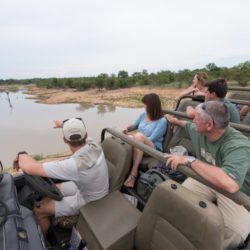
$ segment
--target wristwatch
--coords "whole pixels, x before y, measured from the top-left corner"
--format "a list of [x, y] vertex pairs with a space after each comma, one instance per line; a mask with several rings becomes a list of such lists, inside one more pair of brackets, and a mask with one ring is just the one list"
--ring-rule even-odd
[[186, 166], [191, 168], [191, 164], [197, 159], [193, 156], [187, 156], [187, 161]]

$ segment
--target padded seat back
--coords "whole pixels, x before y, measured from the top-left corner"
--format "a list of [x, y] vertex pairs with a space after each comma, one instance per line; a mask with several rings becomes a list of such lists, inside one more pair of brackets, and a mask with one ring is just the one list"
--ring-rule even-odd
[[229, 92], [227, 96], [227, 98], [234, 99], [245, 100], [249, 101], [250, 99], [250, 92], [246, 91], [231, 91], [233, 92]]
[[224, 233], [224, 224], [222, 216], [216, 205], [204, 199], [201, 200], [197, 195], [179, 184], [169, 179], [158, 186], [153, 192], [149, 200], [144, 209], [136, 231], [136, 249], [139, 250], [166, 250], [164, 249], [173, 250], [181, 249], [189, 250], [193, 249], [212, 250], [221, 250], [222, 248]]
[[116, 190], [103, 198], [92, 202], [88, 203], [80, 209], [79, 222], [78, 220], [77, 228], [81, 235], [86, 241], [88, 250], [134, 250], [134, 241], [136, 229], [141, 213], [125, 198], [123, 194]]
[[104, 140], [101, 145], [103, 149], [106, 160], [108, 166], [109, 176], [109, 191], [111, 192], [113, 191], [121, 188], [124, 182], [125, 178], [129, 172], [132, 159], [132, 147], [126, 143], [117, 138], [113, 137], [109, 137]]
[[[190, 154], [195, 155], [195, 151], [191, 141], [189, 137], [184, 128], [179, 127], [175, 126], [173, 129], [172, 134], [172, 136], [168, 143], [166, 151], [169, 152], [169, 149], [172, 147], [179, 145], [183, 146], [187, 149]], [[201, 102], [189, 100], [183, 100], [179, 105], [179, 106], [177, 111], [182, 112], [186, 112], [187, 107], [189, 106], [196, 107]]]

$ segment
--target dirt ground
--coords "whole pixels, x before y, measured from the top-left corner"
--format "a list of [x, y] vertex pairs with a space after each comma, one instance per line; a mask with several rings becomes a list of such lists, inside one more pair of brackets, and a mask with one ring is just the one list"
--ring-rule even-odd
[[104, 90], [92, 89], [84, 91], [78, 91], [70, 89], [62, 90], [64, 89], [50, 89], [38, 88], [33, 86], [28, 89], [27, 93], [35, 96], [31, 99], [35, 99], [39, 102], [47, 104], [70, 103], [80, 103], [103, 104], [112, 104], [116, 106], [125, 107], [142, 107], [141, 99], [145, 94], [154, 92], [160, 96], [162, 103], [163, 108], [173, 108], [176, 102], [178, 93], [180, 93], [180, 89], [167, 88], [159, 87], [136, 87], [120, 89], [112, 90]]

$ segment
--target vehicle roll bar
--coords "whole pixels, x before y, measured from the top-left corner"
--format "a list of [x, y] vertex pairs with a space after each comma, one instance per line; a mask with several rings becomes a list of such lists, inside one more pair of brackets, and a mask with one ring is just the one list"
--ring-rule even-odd
[[186, 95], [185, 95], [181, 97], [177, 100], [177, 102], [175, 108], [175, 110], [178, 110], [178, 108], [182, 100], [185, 99], [189, 98], [190, 99], [193, 101], [202, 102], [204, 102], [204, 96], [187, 95]]
[[232, 103], [236, 104], [249, 105], [250, 107], [250, 101], [245, 100], [235, 99], [228, 98], [226, 99]]
[[[214, 189], [227, 197], [231, 199], [238, 204], [243, 205], [249, 212], [250, 210], [250, 197], [248, 196], [244, 193], [240, 191], [237, 192], [233, 194], [231, 194], [216, 187], [211, 184], [201, 177], [194, 171], [190, 168], [187, 167], [183, 165], [179, 165], [181, 166], [178, 166], [178, 170], [189, 177], [191, 177]], [[101, 136], [101, 140], [102, 142], [105, 138], [105, 133], [107, 132], [111, 134], [111, 135], [119, 138], [123, 141], [141, 150], [152, 157], [159, 160], [163, 162], [167, 161], [166, 160], [163, 153], [154, 149], [151, 147], [146, 145], [141, 142], [134, 139], [121, 132], [119, 132], [111, 128], [104, 128], [102, 131]]]
[[[234, 123], [230, 122], [230, 126], [242, 132], [250, 133], [250, 126], [242, 124]], [[163, 110], [164, 115], [165, 114], [168, 114], [180, 117], [181, 118], [187, 119], [190, 120], [192, 119], [190, 118], [186, 115], [186, 113], [178, 111], [167, 110]]]
[[234, 86], [236, 87], [231, 86], [229, 88], [228, 86], [228, 91], [250, 91], [250, 87], [242, 87]]

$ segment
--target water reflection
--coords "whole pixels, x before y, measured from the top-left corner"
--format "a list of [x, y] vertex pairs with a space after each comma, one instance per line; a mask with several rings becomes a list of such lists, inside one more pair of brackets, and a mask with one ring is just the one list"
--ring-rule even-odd
[[68, 150], [67, 146], [63, 143], [62, 132], [60, 129], [54, 129], [53, 119], [63, 120], [70, 117], [82, 117], [85, 123], [90, 136], [97, 141], [100, 141], [101, 130], [107, 127], [114, 128], [121, 131], [126, 126], [136, 119], [136, 118], [143, 109], [122, 108], [109, 105], [77, 104], [60, 104], [52, 105], [37, 103], [32, 99], [25, 99], [29, 96], [20, 91], [16, 92], [9, 92], [9, 101], [6, 92], [0, 92], [0, 112], [1, 116], [0, 127], [0, 159], [5, 167], [10, 166], [17, 152], [25, 150], [31, 154], [43, 154], [43, 155], [60, 153]]
[[99, 114], [103, 114], [107, 112], [114, 112], [116, 111], [116, 107], [113, 105], [99, 104], [97, 107], [97, 113]]
[[78, 107], [76, 107], [76, 110], [79, 111], [85, 111], [92, 108], [96, 107], [97, 109], [97, 113], [101, 115], [107, 112], [115, 112], [116, 110], [116, 106], [115, 106], [111, 104], [98, 104], [98, 105], [87, 103], [80, 103]]
[[76, 107], [76, 110], [79, 111], [85, 111], [91, 108], [95, 107], [95, 105], [90, 103], [80, 103], [78, 107]]

